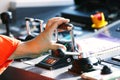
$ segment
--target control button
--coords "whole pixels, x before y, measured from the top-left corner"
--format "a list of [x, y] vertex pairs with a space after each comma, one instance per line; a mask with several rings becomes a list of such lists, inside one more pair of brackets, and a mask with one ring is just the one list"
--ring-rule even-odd
[[101, 74], [108, 74], [112, 73], [111, 69], [107, 66], [106, 65], [102, 67], [104, 68], [101, 70]]

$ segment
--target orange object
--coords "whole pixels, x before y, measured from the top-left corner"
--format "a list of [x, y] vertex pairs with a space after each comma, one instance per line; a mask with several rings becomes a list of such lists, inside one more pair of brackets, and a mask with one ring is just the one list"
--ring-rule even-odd
[[94, 28], [99, 29], [107, 25], [108, 23], [109, 22], [105, 21], [105, 18], [103, 12], [99, 12], [93, 15], [91, 15], [92, 23], [93, 21], [92, 28]]
[[8, 59], [15, 50], [16, 49], [18, 44], [20, 41], [16, 40], [17, 39], [10, 38], [6, 36], [0, 35], [0, 74], [4, 71], [13, 60], [8, 60]]

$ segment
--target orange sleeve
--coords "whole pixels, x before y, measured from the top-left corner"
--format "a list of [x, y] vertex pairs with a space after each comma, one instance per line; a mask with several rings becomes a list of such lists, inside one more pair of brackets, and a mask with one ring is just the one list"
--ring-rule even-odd
[[20, 41], [16, 39], [12, 38], [2, 35], [0, 35], [0, 74], [12, 61], [13, 60], [8, 60], [8, 59], [15, 50], [17, 47]]

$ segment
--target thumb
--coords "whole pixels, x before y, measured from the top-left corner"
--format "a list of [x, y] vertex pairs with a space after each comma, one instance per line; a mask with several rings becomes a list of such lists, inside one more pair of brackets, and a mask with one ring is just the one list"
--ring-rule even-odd
[[54, 50], [59, 49], [57, 48], [61, 48], [65, 50], [66, 51], [67, 50], [65, 46], [62, 44], [57, 43], [53, 43], [51, 48]]

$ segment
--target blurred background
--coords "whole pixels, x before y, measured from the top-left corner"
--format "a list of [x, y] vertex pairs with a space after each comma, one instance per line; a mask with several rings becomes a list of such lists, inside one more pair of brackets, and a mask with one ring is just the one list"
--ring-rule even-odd
[[[7, 11], [8, 11], [8, 10], [13, 12], [13, 19], [14, 21], [18, 21], [18, 20], [20, 21], [24, 19], [24, 17], [35, 17], [43, 19], [44, 17], [44, 19], [48, 19], [49, 18], [55, 14], [57, 15], [57, 12], [60, 11], [65, 8], [69, 6], [74, 4], [73, 0], [0, 0], [0, 13]], [[47, 17], [46, 15], [47, 13]]]

